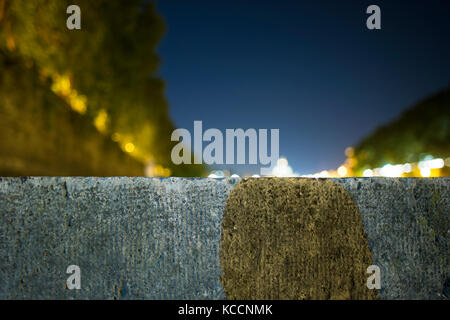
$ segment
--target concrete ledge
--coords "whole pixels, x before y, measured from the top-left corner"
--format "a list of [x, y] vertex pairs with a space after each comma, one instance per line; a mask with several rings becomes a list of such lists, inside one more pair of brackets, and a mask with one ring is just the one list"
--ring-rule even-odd
[[[222, 237], [222, 223], [231, 190], [245, 181], [233, 178], [219, 180], [170, 178], [164, 179], [138, 178], [65, 178], [34, 177], [30, 178], [0, 178], [0, 299], [225, 299], [227, 294], [222, 283], [224, 272], [219, 259]], [[359, 211], [373, 262], [380, 267], [382, 288], [377, 292], [381, 299], [446, 299], [450, 275], [449, 260], [449, 178], [416, 179], [360, 178], [328, 179], [341, 187], [351, 196]], [[81, 270], [81, 290], [66, 289], [66, 270], [69, 265], [78, 265]], [[284, 205], [290, 199], [282, 199], [276, 210], [283, 215]], [[267, 196], [254, 193], [264, 202]], [[265, 181], [284, 181], [283, 179], [269, 178]], [[297, 179], [285, 179], [289, 183]]]

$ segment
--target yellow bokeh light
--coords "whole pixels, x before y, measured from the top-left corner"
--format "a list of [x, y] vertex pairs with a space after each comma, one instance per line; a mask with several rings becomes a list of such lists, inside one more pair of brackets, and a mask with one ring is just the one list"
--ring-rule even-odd
[[448, 172], [446, 166], [450, 166], [450, 158], [434, 158], [429, 154], [423, 161], [399, 164], [392, 164], [388, 163], [383, 166], [378, 168], [366, 168], [362, 173], [358, 170], [354, 171], [351, 165], [356, 165], [358, 162], [355, 157], [347, 158], [345, 163], [336, 170], [338, 171], [323, 171], [319, 173], [303, 175], [305, 177], [353, 177], [361, 175], [364, 177], [417, 177], [433, 177], [448, 176]]
[[94, 120], [94, 124], [98, 131], [102, 133], [105, 133], [107, 128], [107, 125], [108, 115], [104, 109], [101, 109]]
[[171, 170], [160, 165], [153, 165], [153, 163], [151, 163], [147, 165], [146, 171], [146, 175], [152, 177], [166, 177], [170, 176], [171, 172]]
[[129, 153], [133, 152], [135, 149], [135, 145], [133, 143], [129, 142], [130, 143], [126, 143], [124, 147], [125, 151]]
[[59, 75], [57, 74], [52, 77], [53, 81], [51, 88], [53, 92], [64, 99], [69, 105], [73, 110], [81, 114], [85, 114], [87, 109], [87, 99], [84, 95], [80, 95], [77, 91], [72, 89], [70, 78], [68, 75]]
[[71, 94], [71, 84], [69, 76], [65, 75], [61, 76], [56, 74], [53, 78], [53, 83], [51, 89], [56, 93], [63, 96], [67, 96]]
[[348, 157], [353, 157], [354, 155], [354, 148], [352, 147], [347, 147], [345, 150], [345, 155]]
[[72, 109], [77, 112], [84, 115], [87, 109], [86, 103], [87, 101], [86, 97], [82, 95], [78, 95], [75, 90], [69, 97], [69, 103]]
[[358, 162], [356, 158], [354, 158], [350, 157], [352, 158], [347, 158], [345, 162], [345, 165], [350, 168], [352, 168], [356, 166]]

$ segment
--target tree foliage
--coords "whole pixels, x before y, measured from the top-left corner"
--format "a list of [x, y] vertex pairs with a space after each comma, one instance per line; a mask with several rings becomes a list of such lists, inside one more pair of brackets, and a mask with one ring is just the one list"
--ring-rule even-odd
[[[71, 95], [76, 94], [85, 99], [87, 107], [83, 113], [87, 121], [95, 122], [99, 114], [103, 115], [104, 134], [117, 137], [119, 144], [133, 143], [135, 147], [130, 154], [143, 162], [152, 161], [170, 169], [173, 175], [201, 175], [204, 171], [202, 166], [174, 166], [170, 159], [170, 151], [173, 144], [169, 139], [174, 127], [168, 115], [168, 106], [164, 94], [164, 82], [155, 75], [159, 65], [159, 59], [155, 52], [158, 44], [165, 31], [165, 26], [153, 3], [142, 0], [112, 1], [108, 0], [0, 0], [0, 49], [8, 54], [20, 56], [26, 63], [31, 64], [39, 71], [43, 77], [55, 82], [59, 79], [68, 79]], [[67, 7], [74, 4], [81, 8], [81, 30], [68, 30], [66, 26]]]
[[357, 162], [356, 171], [361, 171], [368, 168], [372, 168], [381, 167], [387, 163], [396, 164], [419, 161], [428, 155], [435, 157], [446, 158], [450, 156], [450, 87], [432, 96], [425, 99], [403, 113], [399, 118], [388, 124], [380, 127], [372, 134], [359, 143], [355, 149], [355, 155]]
[[38, 70], [22, 61], [19, 57], [7, 56], [0, 50], [0, 176], [44, 175], [57, 176], [114, 176], [118, 175], [137, 176], [142, 176], [144, 169], [143, 164], [125, 154], [111, 139], [99, 133], [91, 123], [86, 121], [85, 117], [71, 110], [69, 106], [49, 89], [49, 83], [40, 79]]

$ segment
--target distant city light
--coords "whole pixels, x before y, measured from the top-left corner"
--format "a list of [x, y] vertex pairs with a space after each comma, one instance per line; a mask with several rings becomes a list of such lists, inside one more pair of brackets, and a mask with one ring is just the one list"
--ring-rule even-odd
[[444, 167], [444, 160], [440, 158], [436, 158], [438, 159], [433, 159], [421, 161], [418, 164], [418, 168], [421, 169], [426, 169], [424, 168], [433, 169], [439, 169], [443, 167]]
[[382, 176], [389, 177], [399, 177], [402, 175], [403, 171], [403, 165], [395, 165], [387, 164], [380, 169], [380, 173]]
[[429, 177], [431, 174], [431, 170], [428, 168], [422, 168], [421, 170], [420, 168], [420, 173], [422, 177]]
[[294, 173], [292, 168], [290, 167], [286, 158], [282, 158], [278, 159], [277, 164], [273, 169], [272, 171], [272, 175], [278, 177], [294, 177], [298, 176], [298, 175]]
[[[426, 177], [438, 177], [442, 174], [439, 170], [446, 166], [450, 166], [450, 158], [435, 158], [431, 155], [427, 155], [422, 161], [415, 163], [394, 164], [388, 163], [380, 168], [367, 168], [362, 173], [362, 177], [411, 177], [415, 176]], [[290, 167], [287, 159], [283, 157], [278, 159], [275, 167], [274, 167], [270, 176], [281, 177], [295, 177], [318, 178], [352, 177], [358, 176], [353, 167], [349, 165], [349, 159], [343, 164], [339, 166], [337, 170], [324, 170], [319, 173], [299, 175]], [[207, 177], [214, 178], [222, 178], [231, 174], [227, 171], [218, 170], [213, 172]], [[258, 178], [261, 176], [255, 173], [251, 178]], [[236, 173], [230, 176], [233, 177], [240, 177]], [[351, 150], [346, 150], [346, 153], [351, 154]], [[353, 157], [354, 163], [357, 163], [357, 159]], [[248, 177], [251, 175], [243, 175]]]
[[321, 171], [318, 176], [318, 177], [322, 178], [326, 178], [330, 176], [329, 175], [328, 171], [324, 170], [325, 171]]
[[373, 172], [371, 169], [367, 169], [363, 171], [363, 176], [366, 177], [372, 177], [374, 173]]
[[[431, 155], [426, 155], [423, 161], [416, 163], [406, 163], [393, 165], [389, 163], [380, 168], [366, 169], [362, 172], [362, 177], [375, 177], [379, 176], [384, 177], [404, 177], [406, 173], [409, 176], [418, 176], [427, 177], [440, 175], [439, 171], [435, 172], [431, 170], [437, 170], [441, 169], [445, 166], [450, 166], [450, 158], [445, 158], [445, 160], [441, 158], [435, 158]], [[356, 158], [347, 158], [346, 162], [335, 171], [332, 170], [328, 171], [325, 170], [318, 173], [302, 175], [302, 177], [316, 178], [331, 177], [352, 177], [354, 173], [352, 169], [357, 163]], [[350, 155], [352, 150], [346, 150], [346, 154]]]
[[403, 172], [406, 173], [410, 173], [412, 171], [412, 167], [410, 163], [407, 163], [403, 165]]
[[344, 166], [340, 166], [337, 171], [339, 175], [339, 176], [343, 177], [346, 176], [348, 171], [346, 167]]

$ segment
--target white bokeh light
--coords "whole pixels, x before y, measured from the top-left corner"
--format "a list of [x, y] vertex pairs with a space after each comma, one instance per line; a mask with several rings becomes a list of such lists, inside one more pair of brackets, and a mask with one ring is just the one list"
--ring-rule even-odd
[[279, 158], [277, 162], [277, 165], [273, 168], [272, 173], [273, 176], [280, 177], [296, 177], [300, 176], [292, 171], [294, 170], [290, 167], [286, 158]]

